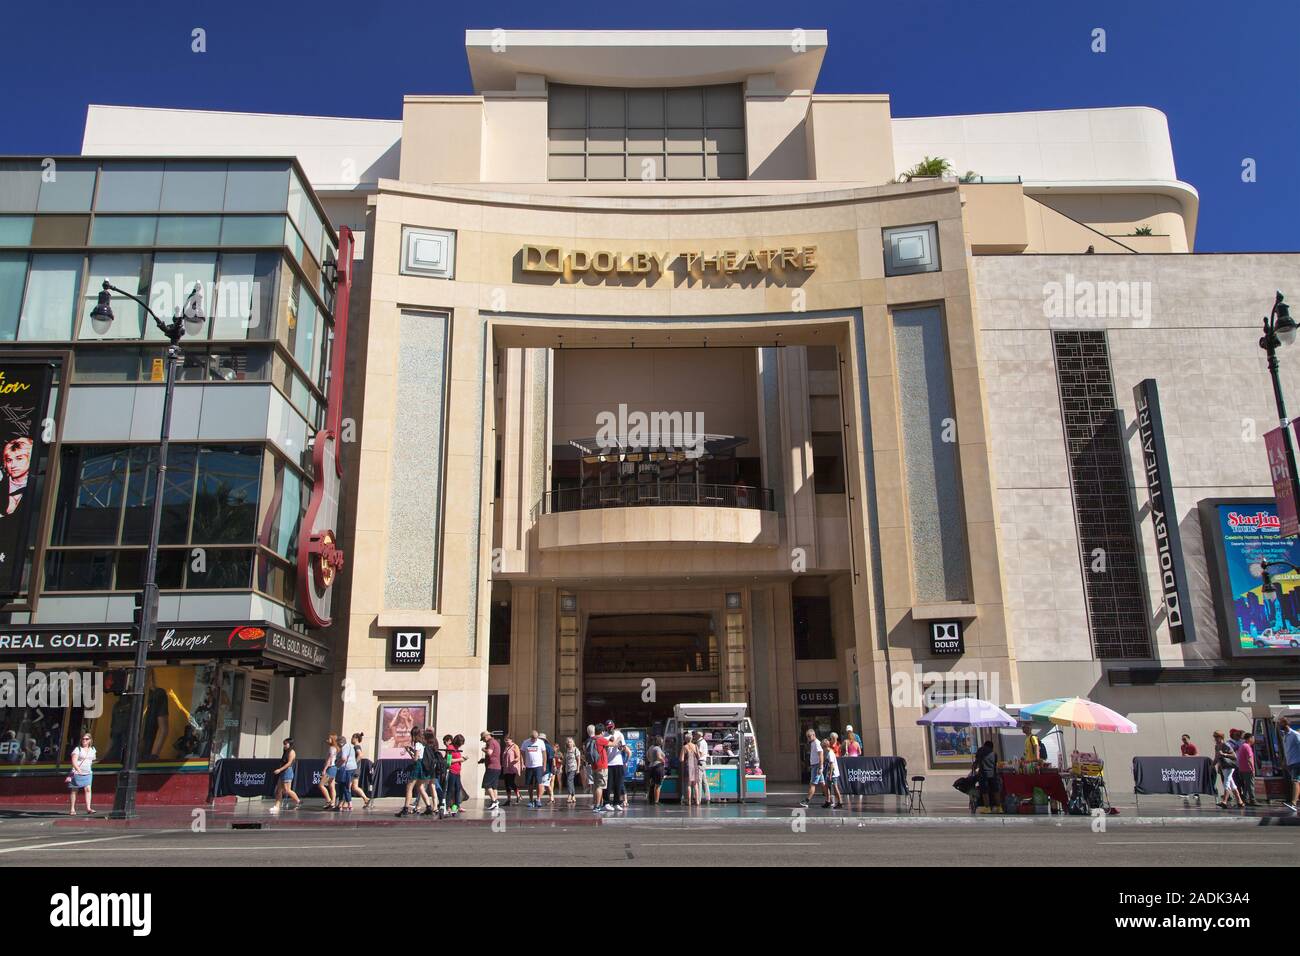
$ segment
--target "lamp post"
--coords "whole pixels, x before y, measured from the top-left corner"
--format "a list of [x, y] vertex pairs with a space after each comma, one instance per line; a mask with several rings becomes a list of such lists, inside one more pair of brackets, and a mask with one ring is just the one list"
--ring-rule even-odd
[[1277, 350], [1283, 345], [1288, 345], [1295, 341], [1298, 325], [1290, 316], [1289, 308], [1284, 301], [1283, 293], [1278, 290], [1272, 310], [1263, 323], [1263, 335], [1259, 341], [1260, 347], [1266, 351], [1274, 395], [1281, 428], [1293, 497], [1296, 507], [1300, 509], [1300, 477], [1297, 473], [1296, 456], [1293, 439], [1280, 380]]
[[179, 342], [186, 333], [195, 334], [201, 329], [203, 321], [201, 286], [196, 284], [182, 308], [178, 308], [170, 322], [162, 321], [144, 300], [104, 280], [96, 305], [90, 313], [93, 328], [102, 334], [108, 330], [114, 320], [111, 304], [112, 292], [130, 299], [145, 311], [168, 341], [158, 464], [151, 513], [150, 535], [137, 623], [138, 630], [135, 658], [130, 685], [126, 693], [132, 698], [125, 753], [116, 788], [112, 818], [129, 819], [135, 817], [140, 749], [140, 731], [143, 718], [145, 681], [148, 651], [156, 636], [159, 599], [156, 578], [162, 508], [168, 459], [169, 435], [177, 364], [183, 359]]

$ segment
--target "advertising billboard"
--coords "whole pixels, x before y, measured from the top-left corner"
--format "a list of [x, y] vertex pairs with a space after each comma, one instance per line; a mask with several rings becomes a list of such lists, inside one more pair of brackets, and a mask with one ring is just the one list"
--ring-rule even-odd
[[[1268, 657], [1300, 655], [1300, 574], [1289, 568], [1300, 565], [1300, 539], [1282, 537], [1277, 506], [1272, 499], [1209, 499], [1198, 504], [1224, 654], [1228, 657]], [[1267, 590], [1258, 569], [1262, 560], [1276, 566], [1269, 571], [1272, 588]]]
[[21, 592], [28, 545], [33, 541], [33, 527], [42, 511], [44, 463], [50, 436], [46, 433], [54, 365], [48, 361], [0, 357], [0, 596], [11, 597]]

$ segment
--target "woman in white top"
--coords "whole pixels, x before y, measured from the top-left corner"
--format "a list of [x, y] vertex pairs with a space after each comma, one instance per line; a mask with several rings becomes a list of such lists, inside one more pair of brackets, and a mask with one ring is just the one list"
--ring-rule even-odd
[[87, 814], [93, 814], [92, 801], [92, 767], [97, 755], [91, 735], [83, 733], [79, 746], [73, 749], [71, 756], [71, 773], [68, 779], [70, 790], [70, 815], [76, 815], [76, 803], [78, 790], [84, 791]]

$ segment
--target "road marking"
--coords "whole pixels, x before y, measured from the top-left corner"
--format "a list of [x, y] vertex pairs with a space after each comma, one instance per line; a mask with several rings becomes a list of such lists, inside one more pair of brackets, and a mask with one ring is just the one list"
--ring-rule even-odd
[[71, 841], [60, 841], [56, 843], [35, 844], [24, 846], [9, 847], [0, 849], [0, 854], [47, 849], [59, 847], [75, 846], [108, 841], [140, 838], [148, 834], [140, 833]]
[[799, 841], [781, 841], [777, 842], [733, 843], [716, 842], [712, 843], [704, 842], [645, 843], [638, 844], [644, 847], [756, 847], [779, 846], [820, 846], [820, 843], [806, 843]]
[[1103, 840], [1102, 846], [1122, 846], [1145, 845], [1163, 846], [1174, 845], [1223, 846], [1294, 846], [1296, 841], [1259, 842], [1227, 841], [1119, 841]]
[[[237, 850], [246, 852], [252, 850], [299, 850], [365, 848], [363, 844], [348, 845], [344, 844], [304, 845], [265, 846], [261, 845], [255, 847], [243, 846], [201, 846], [197, 847], [192, 844], [176, 845], [157, 845], [145, 847], [117, 848], [86, 848], [77, 852], [112, 852], [116, 853], [133, 852], [149, 853], [175, 849], [185, 849], [198, 853], [213, 851]], [[61, 846], [47, 845], [61, 850], [74, 848]], [[45, 846], [38, 846], [31, 849], [45, 849]]]

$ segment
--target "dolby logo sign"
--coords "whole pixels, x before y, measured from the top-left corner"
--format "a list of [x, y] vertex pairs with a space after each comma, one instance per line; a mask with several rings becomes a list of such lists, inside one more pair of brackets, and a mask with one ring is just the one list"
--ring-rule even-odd
[[391, 666], [422, 666], [425, 661], [426, 634], [422, 631], [397, 631], [391, 635], [389, 649], [389, 662]]
[[940, 656], [959, 655], [964, 653], [964, 642], [962, 634], [962, 623], [960, 620], [930, 621], [930, 648], [932, 656]]

